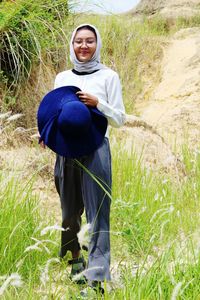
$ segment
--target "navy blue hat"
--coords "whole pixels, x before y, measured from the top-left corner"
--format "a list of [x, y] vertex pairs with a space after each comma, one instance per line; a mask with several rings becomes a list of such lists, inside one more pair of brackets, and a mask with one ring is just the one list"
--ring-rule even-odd
[[72, 158], [78, 158], [90, 154], [96, 150], [101, 144], [105, 135], [107, 127], [107, 119], [99, 110], [93, 107], [89, 107], [82, 103], [76, 94], [80, 89], [74, 86], [64, 86], [53, 90], [44, 96], [39, 106], [37, 115], [38, 127], [40, 135], [40, 140], [52, 150], [56, 153], [62, 156]]

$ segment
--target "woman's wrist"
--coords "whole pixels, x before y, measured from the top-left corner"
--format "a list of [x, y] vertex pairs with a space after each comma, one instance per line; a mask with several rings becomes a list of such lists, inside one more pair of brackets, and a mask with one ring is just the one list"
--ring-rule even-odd
[[99, 102], [98, 98], [96, 97], [95, 101], [96, 101], [95, 107], [96, 105], [96, 108]]

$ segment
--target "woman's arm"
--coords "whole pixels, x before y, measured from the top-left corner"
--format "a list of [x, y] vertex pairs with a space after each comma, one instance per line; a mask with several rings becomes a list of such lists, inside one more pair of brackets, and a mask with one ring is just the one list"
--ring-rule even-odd
[[125, 121], [125, 110], [122, 97], [122, 91], [120, 82], [118, 74], [115, 72], [113, 72], [112, 76], [109, 77], [106, 83], [106, 87], [107, 95], [108, 102], [102, 101], [99, 98], [98, 101], [97, 108], [103, 113], [105, 114], [108, 120], [109, 125], [113, 126], [114, 127], [119, 127], [123, 125]]

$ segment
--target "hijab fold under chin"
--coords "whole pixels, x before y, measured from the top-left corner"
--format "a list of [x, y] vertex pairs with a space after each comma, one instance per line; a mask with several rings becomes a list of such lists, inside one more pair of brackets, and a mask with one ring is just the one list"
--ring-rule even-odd
[[[106, 66], [100, 63], [100, 52], [102, 45], [101, 38], [99, 32], [96, 27], [90, 24], [81, 24], [73, 31], [70, 43], [70, 59], [74, 66], [74, 69], [79, 72], [85, 72], [89, 73], [94, 71], [97, 70], [106, 68]], [[84, 26], [89, 26], [93, 28], [95, 30], [97, 38], [97, 45], [96, 50], [92, 58], [87, 62], [80, 62], [77, 58], [74, 51], [73, 44], [74, 38], [79, 28], [83, 27]]]

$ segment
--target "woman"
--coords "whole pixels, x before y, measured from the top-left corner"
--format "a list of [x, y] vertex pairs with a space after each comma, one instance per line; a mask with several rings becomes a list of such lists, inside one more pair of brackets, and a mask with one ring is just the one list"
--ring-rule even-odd
[[[95, 152], [90, 155], [82, 157], [79, 161], [91, 174], [95, 175], [104, 187], [104, 189], [86, 172], [79, 166], [75, 160], [70, 159], [57, 155], [55, 170], [55, 182], [57, 190], [60, 196], [63, 222], [62, 227], [71, 229], [62, 232], [60, 257], [64, 257], [68, 249], [72, 254], [72, 259], [70, 263], [72, 266], [71, 274], [72, 276], [81, 272], [85, 269], [86, 265], [80, 250], [80, 246], [77, 237], [81, 224], [81, 215], [85, 209], [87, 221], [91, 226], [87, 268], [84, 273], [89, 286], [103, 290], [100, 286], [100, 283], [105, 280], [110, 280], [110, 242], [109, 231], [110, 199], [109, 195], [111, 192], [111, 160], [108, 136], [108, 130], [107, 131], [103, 143]], [[83, 24], [76, 28], [73, 33], [70, 44], [70, 58], [73, 65], [73, 69], [62, 72], [57, 75], [55, 81], [55, 88], [66, 86], [77, 86], [81, 91], [77, 92], [78, 97], [84, 104], [91, 107], [95, 107], [105, 115], [110, 125], [117, 127], [123, 125], [125, 118], [125, 112], [122, 97], [120, 81], [117, 73], [100, 63], [100, 59], [101, 39], [98, 30], [93, 26], [89, 24]]]

